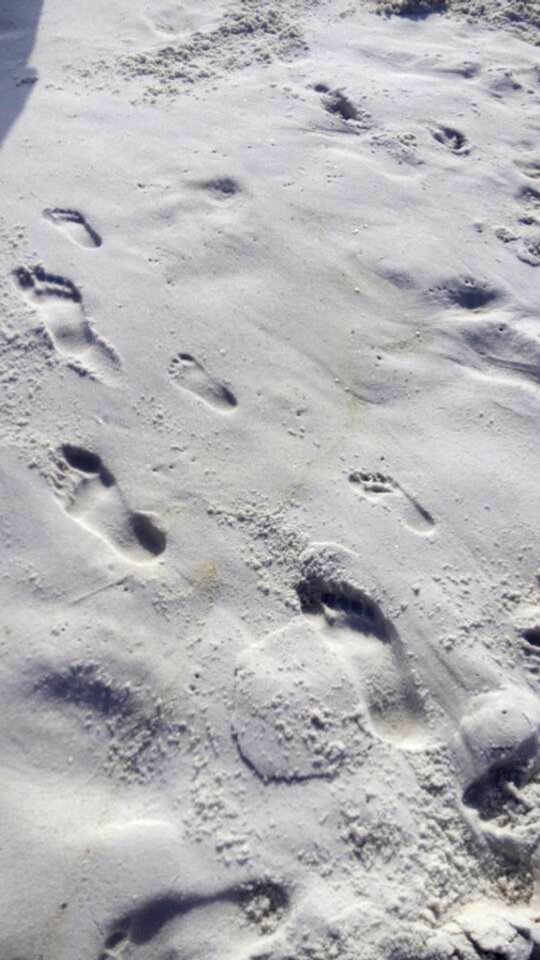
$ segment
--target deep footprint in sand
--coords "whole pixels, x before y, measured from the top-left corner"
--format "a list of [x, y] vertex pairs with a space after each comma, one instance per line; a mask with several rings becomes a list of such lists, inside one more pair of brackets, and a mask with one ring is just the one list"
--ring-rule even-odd
[[96, 248], [102, 246], [102, 239], [79, 211], [66, 208], [48, 208], [43, 211], [43, 216], [57, 226], [73, 241], [81, 246], [89, 248]]
[[194, 394], [208, 405], [224, 413], [230, 413], [237, 405], [237, 400], [231, 391], [226, 385], [210, 376], [202, 364], [197, 361], [190, 353], [180, 353], [172, 359], [169, 368], [169, 373], [174, 383], [179, 387]]
[[348, 669], [349, 675], [361, 687], [366, 700], [373, 730], [381, 739], [405, 749], [420, 749], [425, 747], [430, 738], [424, 707], [409, 667], [407, 651], [395, 627], [384, 614], [373, 589], [369, 591], [353, 582], [350, 571], [359, 563], [355, 555], [336, 544], [316, 544], [302, 555], [299, 578], [296, 589], [304, 615], [319, 618], [325, 641]]
[[130, 508], [112, 473], [107, 469], [98, 455], [81, 447], [65, 444], [61, 449], [62, 458], [80, 477], [65, 508], [67, 513], [89, 531], [102, 539], [112, 548], [132, 562], [141, 564], [150, 562], [163, 553], [166, 547], [166, 536], [159, 526], [156, 517]]
[[19, 267], [14, 273], [17, 284], [25, 296], [37, 309], [55, 348], [63, 357], [83, 363], [88, 367], [99, 372], [106, 366], [118, 366], [119, 362], [116, 351], [96, 334], [85, 314], [80, 291], [73, 282], [59, 275], [48, 273], [41, 265], [33, 268]]
[[419, 534], [431, 534], [435, 527], [435, 523], [429, 512], [423, 507], [396, 482], [392, 478], [377, 472], [354, 471], [349, 474], [349, 481], [351, 485], [359, 495], [367, 499], [386, 505], [395, 504], [400, 506], [405, 526]]

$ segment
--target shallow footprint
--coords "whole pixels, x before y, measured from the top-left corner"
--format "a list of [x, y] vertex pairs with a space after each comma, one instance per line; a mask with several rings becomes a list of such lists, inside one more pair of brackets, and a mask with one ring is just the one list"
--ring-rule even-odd
[[208, 405], [225, 413], [231, 412], [237, 405], [237, 400], [231, 391], [226, 385], [210, 376], [205, 369], [190, 353], [180, 353], [170, 362], [169, 373], [174, 383], [179, 387], [196, 395]]
[[148, 514], [131, 510], [112, 473], [107, 469], [98, 455], [81, 447], [66, 444], [61, 447], [62, 459], [81, 476], [65, 508], [67, 513], [88, 530], [108, 543], [112, 548], [132, 562], [141, 564], [150, 562], [163, 553], [166, 547], [166, 535], [157, 524], [156, 518]]
[[86, 316], [83, 308], [82, 295], [74, 283], [64, 277], [46, 272], [43, 267], [37, 266], [33, 268], [21, 267], [14, 271], [15, 279], [20, 289], [29, 301], [35, 306], [42, 317], [45, 327], [58, 353], [67, 358], [80, 361], [84, 358], [85, 365], [100, 372], [105, 359], [109, 365], [118, 366], [119, 362], [116, 351], [96, 334]]
[[383, 613], [380, 601], [374, 589], [367, 590], [354, 582], [358, 559], [354, 554], [337, 544], [321, 543], [308, 548], [300, 558], [300, 574], [296, 589], [304, 615], [318, 617], [323, 624], [325, 641], [349, 670], [349, 674], [359, 685], [367, 702], [373, 731], [382, 739], [405, 749], [420, 749], [426, 746], [430, 738], [424, 707], [408, 664], [408, 654], [395, 627]]
[[411, 496], [404, 491], [396, 481], [381, 473], [370, 473], [363, 471], [354, 471], [349, 474], [349, 481], [355, 490], [362, 496], [368, 499], [384, 502], [391, 500], [398, 502], [401, 507], [404, 522], [407, 527], [418, 534], [428, 534], [432, 532], [435, 526], [435, 522], [429, 512], [424, 508]]
[[67, 235], [71, 239], [79, 245], [89, 248], [96, 248], [102, 246], [102, 239], [99, 234], [95, 231], [80, 212], [72, 209], [64, 208], [48, 208], [43, 211], [44, 217], [62, 229]]

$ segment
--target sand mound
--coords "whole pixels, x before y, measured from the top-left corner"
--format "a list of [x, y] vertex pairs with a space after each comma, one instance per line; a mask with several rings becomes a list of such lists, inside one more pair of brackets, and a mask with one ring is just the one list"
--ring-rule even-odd
[[153, 97], [164, 94], [174, 95], [182, 86], [204, 80], [257, 63], [267, 64], [276, 59], [289, 59], [306, 49], [301, 29], [288, 10], [269, 4], [262, 4], [249, 0], [249, 2], [229, 8], [215, 28], [204, 32], [195, 32], [187, 38], [157, 49], [126, 56], [120, 62], [120, 72], [128, 78], [140, 76], [151, 79], [150, 93]]
[[536, 0], [490, 0], [489, 4], [480, 0], [376, 0], [377, 10], [386, 14], [413, 17], [423, 17], [436, 12], [445, 12], [462, 17], [471, 22], [483, 22], [496, 27], [510, 29], [524, 39], [535, 44], [540, 44], [540, 3]]

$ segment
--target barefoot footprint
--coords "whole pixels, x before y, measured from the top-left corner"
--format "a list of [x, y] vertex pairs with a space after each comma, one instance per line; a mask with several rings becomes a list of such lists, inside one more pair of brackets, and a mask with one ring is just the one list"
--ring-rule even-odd
[[374, 732], [382, 739], [405, 749], [423, 748], [430, 738], [423, 704], [419, 695], [408, 664], [407, 652], [395, 627], [384, 615], [374, 589], [367, 591], [353, 582], [354, 570], [359, 558], [338, 544], [313, 544], [300, 558], [301, 568], [296, 588], [304, 615], [319, 617], [325, 641], [347, 668], [352, 679], [362, 687]]
[[150, 562], [163, 553], [166, 547], [166, 535], [160, 528], [155, 517], [148, 514], [131, 510], [112, 473], [107, 469], [98, 455], [81, 447], [65, 444], [60, 451], [67, 464], [81, 476], [72, 496], [65, 509], [68, 514], [85, 528], [108, 543], [112, 548], [132, 562], [141, 564]]
[[89, 248], [96, 248], [102, 246], [102, 239], [99, 234], [95, 231], [80, 212], [76, 210], [64, 208], [48, 208], [43, 211], [44, 217], [62, 229], [64, 233], [78, 245]]
[[406, 493], [400, 485], [390, 477], [379, 472], [371, 473], [363, 471], [354, 471], [349, 474], [349, 481], [358, 493], [363, 497], [385, 503], [392, 498], [400, 503], [402, 509], [404, 525], [418, 534], [428, 534], [432, 532], [435, 525], [434, 520], [427, 510], [420, 505], [413, 497]]
[[32, 269], [21, 267], [16, 270], [14, 275], [19, 287], [27, 298], [38, 310], [55, 348], [62, 356], [77, 360], [84, 358], [92, 369], [100, 370], [103, 359], [117, 366], [119, 361], [115, 351], [96, 334], [85, 314], [80, 291], [73, 282], [61, 276], [46, 272], [43, 267], [37, 266]]
[[169, 373], [174, 383], [179, 387], [196, 395], [208, 405], [225, 413], [231, 412], [237, 405], [237, 400], [231, 391], [226, 385], [210, 376], [203, 366], [189, 353], [180, 353], [170, 362]]

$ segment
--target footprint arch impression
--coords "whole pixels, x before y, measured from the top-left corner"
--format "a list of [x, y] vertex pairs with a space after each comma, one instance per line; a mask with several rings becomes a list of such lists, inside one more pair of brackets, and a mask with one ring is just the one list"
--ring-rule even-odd
[[409, 665], [407, 652], [395, 626], [383, 611], [383, 605], [375, 588], [368, 589], [359, 585], [357, 573], [359, 558], [336, 543], [313, 544], [301, 557], [300, 576], [295, 586], [304, 615], [319, 618], [325, 640], [346, 668], [353, 683], [361, 689], [374, 733], [382, 739], [404, 749], [422, 749], [428, 745], [430, 738], [425, 710]]
[[171, 361], [169, 368], [169, 374], [174, 384], [180, 388], [192, 393], [209, 406], [223, 413], [230, 413], [237, 405], [236, 398], [230, 389], [222, 382], [211, 376], [204, 367], [195, 357], [188, 353], [183, 352], [177, 354]]
[[163, 553], [166, 547], [166, 536], [154, 515], [132, 510], [116, 480], [98, 455], [82, 447], [65, 443], [60, 450], [67, 474], [70, 470], [73, 483], [72, 492], [67, 496], [65, 506], [66, 512], [86, 529], [103, 540], [112, 548], [131, 562], [141, 564], [151, 562]]

